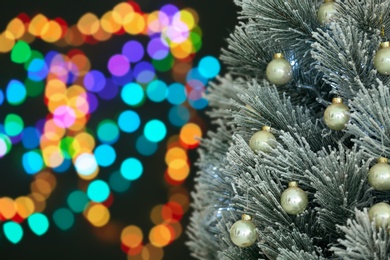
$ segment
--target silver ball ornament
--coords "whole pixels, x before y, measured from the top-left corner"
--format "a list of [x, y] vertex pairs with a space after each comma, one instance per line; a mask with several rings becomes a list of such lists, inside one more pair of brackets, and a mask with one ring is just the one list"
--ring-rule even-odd
[[343, 103], [341, 98], [333, 98], [332, 103], [332, 104], [327, 107], [324, 112], [324, 121], [328, 128], [332, 129], [333, 130], [343, 130], [350, 119], [350, 111], [348, 107]]
[[303, 212], [306, 208], [308, 204], [308, 197], [306, 193], [306, 192], [299, 188], [297, 182], [294, 181], [289, 183], [289, 187], [281, 194], [281, 205], [284, 210], [289, 214], [293, 215], [297, 215]]
[[386, 203], [382, 202], [379, 202], [371, 207], [368, 212], [369, 219], [372, 221], [375, 221], [375, 224], [377, 228], [383, 227], [387, 228], [389, 226], [390, 222], [390, 205]]
[[371, 186], [376, 190], [383, 191], [389, 191], [390, 189], [390, 166], [388, 163], [388, 159], [383, 157], [378, 158], [378, 163], [371, 167], [368, 174], [368, 181]]
[[252, 217], [246, 214], [242, 214], [242, 219], [237, 221], [231, 226], [230, 231], [230, 237], [233, 243], [238, 246], [241, 247], [248, 247], [252, 245], [256, 242], [257, 237], [256, 232], [256, 228], [252, 221], [251, 222]]
[[250, 138], [249, 145], [253, 152], [254, 151], [260, 151], [268, 153], [271, 149], [275, 147], [275, 142], [276, 138], [275, 137], [270, 131], [270, 127], [268, 126], [263, 126], [262, 130], [257, 132]]
[[329, 22], [333, 17], [337, 11], [336, 12], [335, 6], [335, 2], [332, 0], [325, 0], [324, 2], [319, 8], [317, 12], [317, 18], [320, 23], [321, 24], [323, 25]]
[[380, 48], [376, 53], [374, 60], [374, 65], [378, 73], [385, 75], [390, 75], [390, 42], [382, 42], [380, 46]]
[[290, 63], [285, 59], [283, 54], [281, 53], [276, 53], [275, 55], [274, 53], [274, 58], [267, 66], [266, 71], [266, 75], [269, 81], [274, 84], [277, 85], [283, 85], [290, 81], [292, 77], [292, 67]]

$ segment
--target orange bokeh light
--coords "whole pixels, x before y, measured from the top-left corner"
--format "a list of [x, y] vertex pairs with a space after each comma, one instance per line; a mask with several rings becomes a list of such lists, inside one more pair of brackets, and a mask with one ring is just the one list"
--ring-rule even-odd
[[58, 41], [61, 37], [63, 33], [62, 32], [62, 28], [60, 24], [53, 20], [49, 21], [43, 26], [40, 37], [41, 36], [43, 40], [52, 43]]
[[168, 245], [173, 239], [174, 237], [173, 233], [173, 229], [168, 226], [164, 224], [159, 224], [161, 225], [154, 226], [150, 231], [149, 236], [149, 240], [154, 246], [159, 247], [164, 247]]
[[123, 229], [121, 233], [121, 240], [122, 244], [129, 248], [133, 248], [137, 247], [141, 244], [143, 239], [143, 235], [142, 231], [139, 227], [134, 225], [130, 225]]
[[12, 219], [15, 215], [17, 211], [16, 210], [16, 206], [14, 201], [10, 198], [6, 197], [2, 197], [1, 199], [0, 197], [0, 214], [2, 218], [7, 219]]
[[200, 138], [202, 137], [202, 131], [199, 125], [193, 123], [189, 123], [185, 125], [184, 125], [181, 130], [180, 133], [180, 140], [186, 145], [191, 148], [194, 148], [198, 146], [200, 142]]
[[91, 35], [95, 33], [99, 30], [100, 26], [99, 18], [94, 14], [89, 12], [85, 14], [78, 20], [77, 26], [78, 30], [85, 35]]
[[12, 34], [14, 39], [18, 39], [22, 37], [26, 30], [25, 26], [22, 20], [18, 18], [14, 18], [9, 22], [7, 26], [6, 31]]
[[124, 30], [128, 33], [132, 35], [136, 35], [139, 34], [145, 30], [146, 24], [144, 17], [141, 14], [137, 13], [132, 13], [128, 15], [127, 15], [124, 20], [123, 25]]

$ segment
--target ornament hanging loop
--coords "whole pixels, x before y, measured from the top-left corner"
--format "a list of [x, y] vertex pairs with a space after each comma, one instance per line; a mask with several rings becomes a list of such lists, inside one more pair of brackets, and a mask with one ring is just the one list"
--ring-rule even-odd
[[246, 214], [242, 214], [242, 220], [244, 220], [248, 221], [252, 220], [252, 217], [250, 215]]

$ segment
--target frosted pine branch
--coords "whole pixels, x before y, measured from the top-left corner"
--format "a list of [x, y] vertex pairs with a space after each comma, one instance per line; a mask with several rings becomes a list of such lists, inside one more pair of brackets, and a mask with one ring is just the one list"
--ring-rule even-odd
[[336, 255], [344, 259], [358, 260], [362, 259], [373, 260], [381, 260], [390, 258], [390, 239], [388, 231], [383, 229], [377, 230], [374, 223], [370, 221], [367, 212], [367, 208], [362, 211], [356, 210], [356, 219], [350, 219], [345, 226], [338, 226], [345, 234], [345, 238], [339, 240], [340, 245], [332, 247], [331, 251], [334, 251]]

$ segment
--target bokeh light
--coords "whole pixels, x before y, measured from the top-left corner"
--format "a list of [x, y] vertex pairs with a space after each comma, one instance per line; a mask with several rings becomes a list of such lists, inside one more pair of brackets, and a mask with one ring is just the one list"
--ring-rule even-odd
[[24, 232], [22, 228], [18, 223], [11, 221], [4, 223], [3, 228], [4, 233], [7, 239], [11, 242], [15, 244], [19, 243], [22, 238], [24, 234]]
[[[60, 17], [53, 19], [38, 12], [30, 17], [24, 14], [10, 20], [4, 32], [0, 33], [0, 53], [10, 53], [9, 61], [25, 70], [25, 79], [10, 78], [5, 89], [0, 91], [0, 107], [11, 111], [3, 114], [3, 120], [0, 124], [0, 158], [7, 160], [18, 153], [22, 170], [31, 181], [29, 193], [16, 198], [0, 197], [0, 216], [5, 236], [11, 243], [19, 243], [25, 234], [21, 224], [26, 219], [31, 232], [39, 236], [47, 234], [54, 226], [63, 231], [71, 230], [80, 214], [95, 228], [101, 239], [114, 240], [102, 234], [114, 226], [120, 231], [110, 233], [115, 235], [128, 259], [162, 259], [164, 255], [163, 247], [167, 246], [180, 236], [183, 228], [180, 222], [189, 206], [189, 195], [181, 185], [190, 176], [191, 164], [188, 155], [189, 150], [197, 147], [202, 136], [201, 120], [196, 111], [208, 106], [204, 96], [208, 82], [220, 73], [219, 61], [211, 56], [195, 58], [202, 45], [202, 31], [198, 24], [199, 18], [195, 10], [188, 8], [181, 9], [170, 3], [150, 13], [144, 13], [136, 2], [129, 1], [118, 4], [100, 16], [90, 12], [81, 15], [76, 24], [70, 25]], [[111, 218], [111, 207], [118, 192], [125, 196], [145, 173], [146, 159], [158, 154], [166, 146], [164, 166], [158, 176], [165, 180], [168, 191], [166, 203], [151, 207], [150, 217], [154, 226], [144, 231], [134, 223], [125, 227], [116, 225]], [[113, 49], [100, 68], [82, 47], [113, 39], [114, 35], [117, 40], [123, 35], [138, 36], [133, 39], [126, 37], [119, 49]], [[63, 199], [63, 204], [48, 212], [46, 208], [57, 185], [57, 176], [75, 170], [79, 181]], [[32, 48], [32, 43], [39, 40], [54, 45], [53, 50], [44, 54]], [[20, 114], [20, 108], [31, 109], [30, 103], [41, 99], [44, 112], [35, 107], [31, 117]], [[147, 114], [142, 110], [148, 105]], [[120, 144], [127, 148], [121, 151]]]
[[128, 83], [122, 88], [121, 95], [123, 102], [131, 106], [138, 106], [144, 99], [144, 91], [141, 85], [140, 85], [136, 83]]
[[167, 131], [165, 124], [161, 121], [156, 119], [153, 119], [149, 121], [145, 124], [144, 131], [145, 138], [151, 142], [159, 142], [165, 138]]
[[73, 212], [78, 213], [82, 213], [84, 210], [89, 201], [89, 199], [86, 193], [80, 190], [76, 190], [69, 194], [67, 199], [67, 203], [69, 207]]
[[64, 231], [69, 229], [74, 225], [75, 219], [74, 215], [69, 209], [65, 208], [61, 208], [57, 210], [56, 210], [53, 215], [53, 220], [55, 224], [56, 224], [58, 228]]
[[109, 187], [107, 183], [101, 180], [95, 180], [88, 185], [87, 194], [90, 200], [94, 201], [95, 202], [103, 202], [108, 199], [109, 194], [110, 196], [110, 191]]
[[135, 131], [139, 128], [141, 122], [140, 117], [135, 111], [129, 110], [128, 110], [121, 112], [121, 113], [118, 118], [118, 125], [119, 127], [122, 131], [127, 133], [131, 133]]
[[36, 235], [40, 236], [44, 234], [48, 231], [49, 225], [49, 221], [47, 217], [43, 214], [41, 213], [33, 213], [28, 219], [28, 224], [31, 229]]
[[134, 158], [128, 158], [123, 161], [120, 168], [120, 171], [122, 175], [125, 179], [130, 180], [132, 181], [137, 179], [142, 175], [143, 171], [143, 166], [141, 162], [138, 159]]

